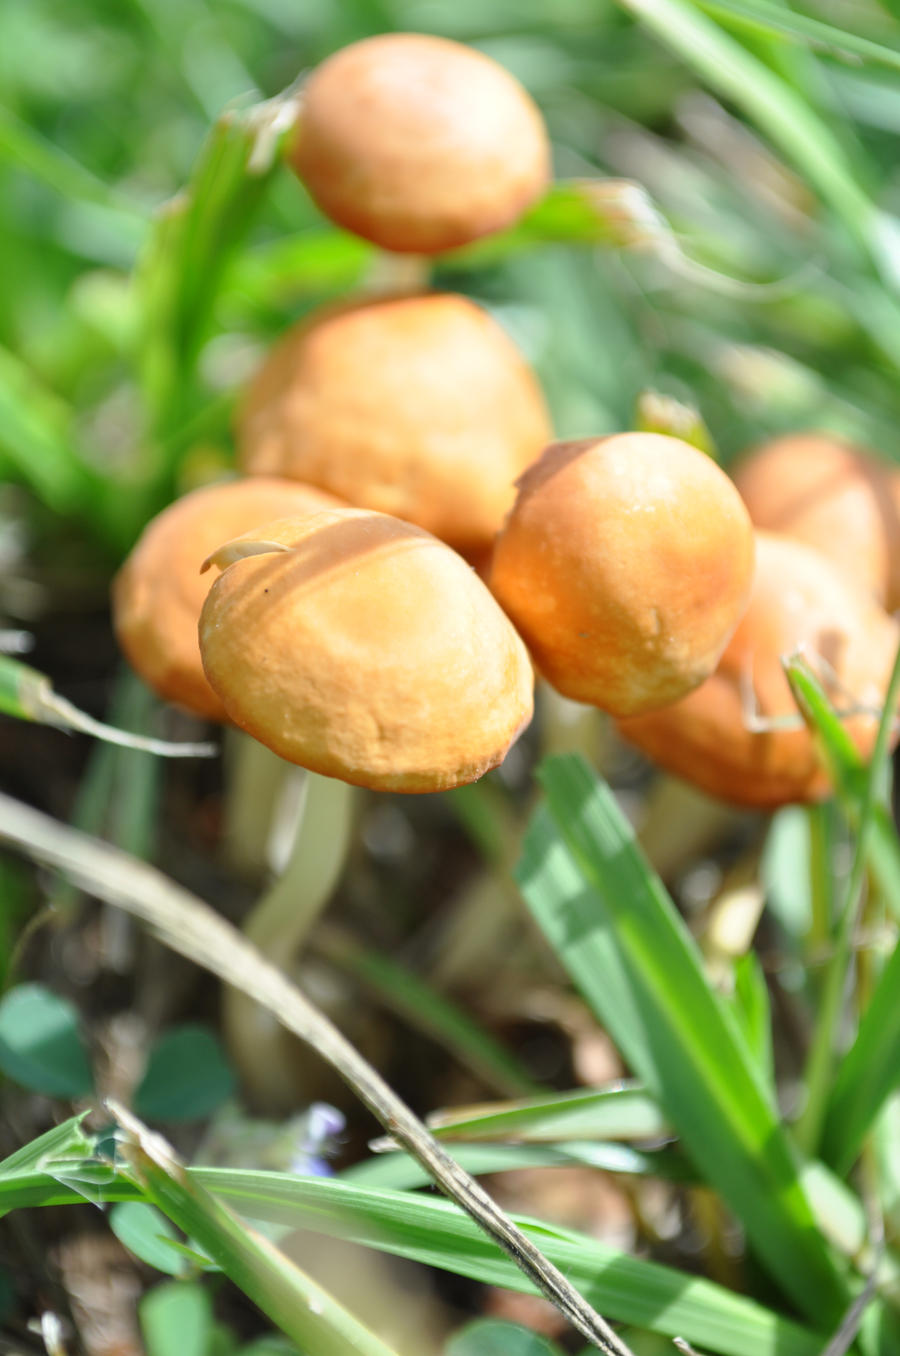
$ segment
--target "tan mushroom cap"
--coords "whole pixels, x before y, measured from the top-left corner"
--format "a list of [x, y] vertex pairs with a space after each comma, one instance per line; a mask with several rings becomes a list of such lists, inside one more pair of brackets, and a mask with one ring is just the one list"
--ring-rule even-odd
[[456, 247], [512, 224], [545, 189], [551, 172], [547, 134], [539, 110], [521, 85], [499, 64], [479, 52], [445, 38], [403, 33], [371, 37], [340, 50], [314, 71], [307, 84], [290, 162], [319, 206], [335, 222], [388, 250], [427, 255]]
[[210, 485], [196, 490], [175, 501], [149, 523], [113, 581], [113, 623], [119, 644], [135, 671], [159, 694], [203, 717], [223, 721], [227, 719], [223, 705], [209, 685], [203, 672], [197, 635], [198, 619], [212, 579], [199, 573], [205, 557], [223, 541], [288, 510], [299, 515], [318, 512], [340, 503], [336, 498], [311, 487], [283, 479], [264, 477]]
[[274, 349], [249, 391], [238, 429], [240, 462], [247, 473], [287, 475], [322, 487], [356, 505], [397, 516], [419, 525], [468, 555], [488, 547], [515, 495], [514, 481], [551, 437], [546, 405], [535, 377], [505, 332], [483, 309], [459, 295], [437, 294], [375, 301], [321, 314], [293, 329]]
[[785, 435], [751, 452], [736, 468], [735, 480], [755, 526], [795, 538], [821, 551], [882, 602], [893, 608], [900, 605], [900, 514], [890, 486], [888, 468], [874, 456], [831, 435], [813, 432]]
[[683, 696], [712, 672], [750, 597], [753, 563], [753, 534], [748, 515], [732, 483], [710, 458], [680, 440], [656, 434], [625, 433], [603, 439], [554, 444], [520, 480], [517, 501], [495, 545], [490, 586], [525, 639], [542, 674], [564, 695], [622, 716], [653, 709]]
[[458, 554], [421, 529], [385, 515], [348, 508], [305, 519], [264, 524], [257, 535], [268, 543], [282, 542], [291, 549], [238, 558], [242, 549], [252, 549], [256, 533], [216, 554], [227, 565], [209, 593], [200, 621], [200, 641], [206, 673], [232, 720], [284, 758], [323, 774], [375, 789], [408, 792], [435, 791], [473, 781], [500, 762], [532, 715], [533, 675], [524, 645], [486, 588]]
[[[717, 797], [742, 805], [763, 808], [822, 799], [830, 793], [830, 782], [813, 737], [805, 726], [756, 732], [748, 727], [755, 717], [796, 720], [798, 713], [780, 658], [802, 648], [839, 711], [859, 705], [877, 711], [883, 702], [900, 634], [900, 629], [865, 590], [816, 550], [786, 537], [758, 532], [754, 588], [749, 607], [726, 650], [715, 674], [695, 691], [667, 709], [620, 722], [621, 734], [664, 768]], [[876, 715], [850, 715], [844, 723], [858, 749], [866, 756], [872, 751], [877, 729]]]

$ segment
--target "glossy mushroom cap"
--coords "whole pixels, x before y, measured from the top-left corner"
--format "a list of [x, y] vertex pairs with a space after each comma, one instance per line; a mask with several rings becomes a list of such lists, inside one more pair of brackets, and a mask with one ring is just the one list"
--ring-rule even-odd
[[350, 509], [263, 525], [258, 534], [269, 546], [268, 553], [240, 556], [254, 549], [255, 532], [214, 555], [225, 567], [205, 602], [199, 628], [205, 672], [233, 721], [284, 758], [323, 774], [375, 789], [408, 792], [435, 791], [473, 781], [500, 762], [532, 715], [533, 674], [524, 645], [484, 585], [457, 554], [423, 530], [385, 515]]
[[554, 444], [520, 479], [517, 501], [495, 545], [490, 586], [528, 644], [539, 670], [563, 695], [621, 716], [653, 709], [685, 695], [712, 672], [745, 607], [752, 579], [753, 536], [749, 518], [732, 483], [709, 457], [677, 439], [655, 434], [625, 433], [604, 439]]
[[114, 627], [119, 644], [134, 670], [165, 699], [185, 707], [201, 717], [222, 721], [227, 719], [223, 705], [204, 677], [196, 629], [211, 579], [200, 572], [205, 556], [223, 541], [287, 510], [300, 515], [332, 508], [339, 502], [335, 497], [288, 480], [262, 478], [216, 484], [198, 489], [174, 502], [149, 523], [114, 580], [112, 594]]
[[429, 255], [456, 247], [512, 224], [545, 189], [551, 172], [547, 134], [539, 110], [519, 83], [503, 67], [479, 52], [444, 38], [400, 33], [369, 38], [342, 49], [317, 68], [305, 86], [303, 107], [289, 159], [317, 204], [332, 220], [387, 250]]
[[795, 538], [821, 551], [882, 602], [891, 607], [900, 606], [900, 515], [889, 485], [888, 468], [871, 455], [825, 433], [802, 433], [783, 436], [750, 453], [736, 468], [735, 480], [755, 526]]
[[[749, 608], [725, 651], [716, 673], [693, 693], [664, 710], [620, 722], [620, 732], [659, 765], [713, 795], [739, 805], [772, 808], [786, 803], [816, 801], [830, 794], [830, 783], [814, 738], [802, 723], [780, 659], [802, 648], [839, 711], [862, 705], [877, 713], [883, 702], [900, 634], [900, 628], [865, 591], [816, 550], [786, 537], [758, 532], [755, 580]], [[871, 753], [877, 729], [877, 714], [848, 716], [845, 726], [863, 755]], [[759, 718], [781, 722], [790, 717], [792, 727], [755, 732], [751, 727]]]
[[514, 479], [536, 457], [550, 436], [549, 417], [535, 377], [505, 332], [485, 311], [461, 296], [440, 294], [377, 301], [325, 313], [293, 329], [275, 348], [250, 389], [238, 428], [239, 454], [244, 471], [290, 476], [323, 487], [357, 505], [401, 517], [428, 530], [469, 556], [489, 546], [515, 496]]

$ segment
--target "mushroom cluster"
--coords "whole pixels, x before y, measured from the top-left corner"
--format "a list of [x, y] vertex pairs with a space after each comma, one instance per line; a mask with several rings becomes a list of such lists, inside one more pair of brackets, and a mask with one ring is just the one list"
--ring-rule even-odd
[[[118, 638], [135, 667], [165, 696], [207, 717], [233, 722], [292, 762], [366, 788], [421, 792], [459, 785], [497, 765], [531, 717], [533, 669], [566, 697], [598, 707], [620, 720], [622, 732], [664, 765], [727, 798], [759, 805], [823, 795], [828, 784], [806, 731], [780, 728], [794, 713], [779, 662], [784, 651], [806, 646], [816, 656], [861, 748], [868, 746], [885, 685], [896, 628], [880, 608], [900, 601], [896, 485], [887, 471], [863, 453], [819, 434], [785, 438], [747, 459], [734, 484], [706, 454], [672, 436], [631, 433], [554, 444], [541, 388], [522, 356], [488, 313], [464, 296], [423, 291], [414, 295], [359, 296], [313, 314], [288, 332], [265, 360], [242, 404], [236, 433], [242, 479], [189, 494], [150, 525], [116, 580], [114, 597]], [[433, 255], [509, 225], [541, 194], [548, 178], [548, 139], [536, 107], [512, 77], [489, 58], [445, 39], [395, 33], [353, 44], [329, 59], [308, 79], [289, 160], [324, 213], [387, 250]], [[199, 570], [205, 559], [223, 570], [211, 589]], [[490, 557], [486, 585], [470, 568]], [[754, 527], [796, 537], [794, 546]]]

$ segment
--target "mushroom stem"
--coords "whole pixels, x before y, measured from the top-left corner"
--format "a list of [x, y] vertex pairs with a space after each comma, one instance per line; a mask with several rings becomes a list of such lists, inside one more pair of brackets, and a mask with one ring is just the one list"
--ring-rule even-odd
[[[279, 809], [287, 808], [294, 821], [289, 855], [281, 875], [256, 903], [241, 930], [267, 959], [289, 973], [303, 941], [329, 899], [344, 866], [352, 825], [355, 788], [341, 781], [305, 771], [286, 780]], [[284, 1065], [284, 1039], [277, 1021], [242, 991], [226, 987], [223, 998], [223, 1027], [227, 1046], [244, 1085], [255, 1102], [263, 1106], [282, 1103], [292, 1081]], [[285, 802], [299, 787], [299, 797], [292, 806]]]
[[237, 728], [226, 728], [224, 735], [226, 780], [222, 844], [227, 864], [245, 878], [260, 879], [268, 866], [268, 847], [274, 813], [288, 770], [286, 763], [265, 746]]

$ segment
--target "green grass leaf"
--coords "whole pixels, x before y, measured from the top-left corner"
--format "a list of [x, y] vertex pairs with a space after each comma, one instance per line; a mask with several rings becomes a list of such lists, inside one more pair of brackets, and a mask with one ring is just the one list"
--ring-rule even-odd
[[900, 52], [850, 31], [841, 29], [782, 4], [772, 3], [768, 0], [696, 0], [697, 6], [706, 13], [754, 33], [780, 37], [855, 63], [862, 62], [900, 70]]
[[[302, 1350], [314, 1351], [318, 1356], [397, 1356], [391, 1349], [261, 1235], [238, 1218], [210, 1194], [196, 1178], [189, 1176], [162, 1140], [146, 1132], [139, 1122], [120, 1108], [113, 1111], [121, 1128], [120, 1150], [128, 1165], [128, 1171], [149, 1199], [173, 1224], [199, 1245], [215, 1264]], [[169, 1349], [158, 1356], [173, 1356]]]
[[838, 215], [853, 238], [862, 246], [885, 280], [893, 286], [900, 280], [896, 246], [883, 218], [859, 182], [839, 140], [807, 100], [687, 0], [622, 0], [623, 5], [694, 69], [705, 83], [736, 105], [786, 154], [801, 174]]
[[816, 1228], [813, 1213], [798, 1176], [799, 1163], [736, 1021], [707, 983], [698, 950], [663, 887], [636, 846], [634, 836], [610, 792], [579, 757], [567, 756], [545, 761], [539, 773], [548, 801], [531, 823], [517, 877], [527, 903], [562, 963], [680, 1137], [686, 1153], [743, 1223], [752, 1247], [774, 1278], [806, 1314], [828, 1322], [839, 1319], [848, 1295], [828, 1247]]
[[466, 1140], [499, 1139], [545, 1142], [563, 1139], [652, 1139], [669, 1136], [671, 1129], [655, 1102], [637, 1082], [623, 1080], [611, 1086], [538, 1096], [525, 1100], [470, 1108], [462, 1107], [434, 1113], [428, 1119], [428, 1126], [438, 1138]]

